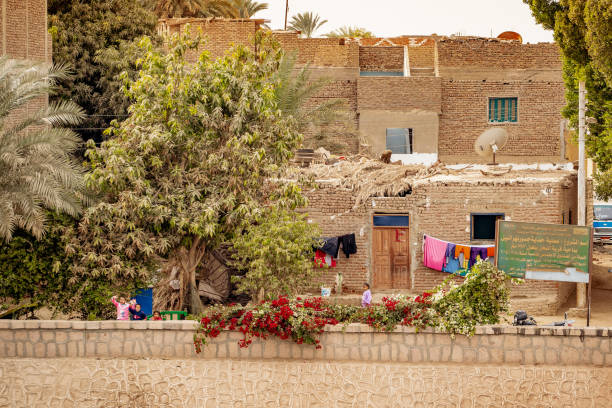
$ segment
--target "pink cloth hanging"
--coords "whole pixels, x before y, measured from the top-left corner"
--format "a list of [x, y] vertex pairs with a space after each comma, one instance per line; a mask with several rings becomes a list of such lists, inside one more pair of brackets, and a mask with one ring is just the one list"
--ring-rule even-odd
[[448, 243], [425, 235], [424, 238], [424, 265], [427, 267], [441, 272], [444, 265], [445, 259], [445, 255]]

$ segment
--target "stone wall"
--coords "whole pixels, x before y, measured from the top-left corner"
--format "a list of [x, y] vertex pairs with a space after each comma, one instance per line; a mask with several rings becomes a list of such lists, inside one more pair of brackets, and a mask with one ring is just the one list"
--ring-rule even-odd
[[457, 336], [453, 339], [447, 334], [428, 329], [418, 334], [406, 327], [392, 333], [379, 333], [364, 325], [349, 325], [344, 333], [341, 327], [331, 327], [321, 336], [322, 349], [278, 340], [256, 341], [247, 349], [238, 348], [239, 333], [225, 332], [205, 347], [201, 355], [195, 355], [192, 342], [194, 322], [148, 322], [0, 321], [0, 407], [95, 406], [181, 407], [260, 406], [306, 407], [323, 406], [505, 406], [511, 403], [520, 406], [573, 406], [606, 407], [612, 397], [612, 330], [592, 328], [578, 329], [548, 328], [480, 327], [473, 337]]

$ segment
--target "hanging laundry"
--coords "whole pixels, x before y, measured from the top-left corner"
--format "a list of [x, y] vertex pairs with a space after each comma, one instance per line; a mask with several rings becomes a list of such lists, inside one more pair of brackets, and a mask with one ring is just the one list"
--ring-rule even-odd
[[473, 246], [471, 248], [469, 262], [469, 268], [471, 268], [477, 261], [479, 259], [485, 260], [487, 257], [487, 247], [477, 247]]
[[340, 243], [342, 247], [342, 250], [346, 257], [347, 258], [349, 258], [351, 254], [353, 254], [357, 253], [357, 249], [355, 235], [354, 233], [345, 235], [339, 237]]
[[317, 249], [315, 253], [315, 255], [314, 262], [316, 267], [322, 268], [327, 265], [329, 267], [336, 267], [336, 262], [332, 257], [331, 255], [327, 254], [321, 250]]
[[463, 269], [468, 269], [469, 267], [469, 263], [468, 261], [470, 257], [471, 247], [469, 246], [460, 245], [456, 245], [455, 252], [455, 258], [459, 258], [460, 254], [462, 254], [464, 259], [462, 265]]
[[495, 257], [495, 246], [489, 246], [491, 247], [487, 247], [487, 256], [488, 258], [492, 258]]
[[323, 239], [323, 243], [321, 247], [317, 248], [317, 249], [321, 250], [327, 254], [331, 255], [334, 259], [338, 257], [339, 247], [339, 238], [337, 237], [329, 237], [327, 238], [321, 238]]
[[425, 266], [438, 271], [442, 271], [445, 261], [445, 256], [448, 243], [425, 235], [424, 238], [424, 264]]

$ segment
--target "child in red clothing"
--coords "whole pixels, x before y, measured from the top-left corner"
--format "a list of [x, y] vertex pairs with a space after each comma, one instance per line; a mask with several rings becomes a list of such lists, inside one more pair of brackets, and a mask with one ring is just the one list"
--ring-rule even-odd
[[159, 311], [154, 311], [153, 315], [151, 319], [152, 320], [156, 321], [160, 321], [163, 320]]

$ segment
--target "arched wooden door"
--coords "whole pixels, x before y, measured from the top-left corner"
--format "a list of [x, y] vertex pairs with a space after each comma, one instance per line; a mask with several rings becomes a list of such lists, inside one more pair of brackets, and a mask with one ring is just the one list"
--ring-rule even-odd
[[373, 287], [376, 289], [409, 289], [411, 285], [410, 273], [409, 240], [409, 219], [408, 215], [386, 214], [377, 214], [373, 216], [373, 236], [372, 240], [373, 248]]

